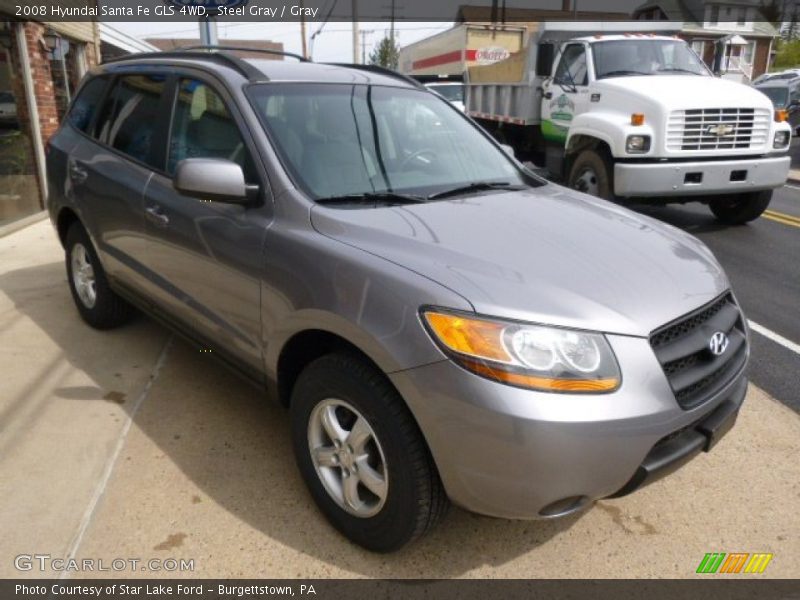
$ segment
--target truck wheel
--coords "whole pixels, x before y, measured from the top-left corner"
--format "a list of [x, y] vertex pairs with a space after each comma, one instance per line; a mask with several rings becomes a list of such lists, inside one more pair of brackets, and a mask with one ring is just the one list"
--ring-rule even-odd
[[347, 354], [330, 354], [315, 360], [302, 371], [292, 391], [290, 411], [294, 452], [298, 466], [315, 502], [331, 523], [350, 540], [372, 551], [381, 552], [395, 551], [430, 530], [445, 513], [448, 502], [435, 466], [419, 429], [404, 402], [382, 373], [361, 359]]
[[600, 154], [593, 150], [584, 150], [576, 158], [570, 170], [568, 181], [568, 187], [598, 197], [611, 201], [615, 200], [613, 189], [612, 171], [606, 159]]
[[112, 291], [89, 236], [81, 225], [76, 222], [71, 225], [65, 238], [67, 274], [70, 290], [79, 313], [85, 322], [96, 329], [109, 329], [123, 324], [129, 321], [135, 313], [135, 309]]
[[735, 225], [744, 224], [758, 218], [768, 207], [772, 198], [773, 190], [756, 192], [713, 198], [709, 203], [710, 209], [717, 219], [727, 224]]

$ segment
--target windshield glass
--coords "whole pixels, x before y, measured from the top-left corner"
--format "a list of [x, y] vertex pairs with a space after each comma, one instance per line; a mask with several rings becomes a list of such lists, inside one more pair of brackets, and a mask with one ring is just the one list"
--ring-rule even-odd
[[761, 87], [757, 89], [767, 96], [772, 102], [776, 108], [786, 107], [788, 96], [788, 88], [782, 87]]
[[426, 87], [428, 87], [442, 96], [450, 102], [464, 102], [464, 86], [460, 84], [431, 84]]
[[522, 174], [504, 152], [493, 145], [482, 132], [441, 99], [432, 94], [419, 90], [363, 85], [290, 83], [257, 85], [250, 88], [251, 100], [277, 151], [298, 185], [314, 199], [349, 195], [391, 192], [425, 196], [477, 181], [505, 183], [512, 185], [526, 184]]
[[598, 79], [609, 77], [632, 75], [710, 75], [705, 66], [693, 51], [682, 41], [662, 40], [632, 39], [600, 42], [592, 44], [596, 77]]

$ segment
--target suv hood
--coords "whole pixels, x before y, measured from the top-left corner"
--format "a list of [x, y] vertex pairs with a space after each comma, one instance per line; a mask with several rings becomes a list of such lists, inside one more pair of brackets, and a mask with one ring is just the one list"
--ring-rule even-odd
[[452, 289], [471, 303], [476, 312], [501, 317], [615, 333], [642, 336], [715, 298], [729, 287], [726, 276], [705, 244], [678, 229], [589, 196], [551, 184], [540, 188], [521, 191], [495, 192], [426, 204], [346, 210], [316, 205], [311, 212], [312, 225], [322, 234], [381, 257]]
[[653, 100], [670, 110], [697, 108], [714, 108], [727, 107], [762, 108], [773, 111], [772, 103], [766, 96], [754, 88], [740, 83], [713, 77], [686, 75], [661, 75], [657, 76], [641, 76], [610, 78], [597, 81], [592, 91], [608, 90], [639, 98]]

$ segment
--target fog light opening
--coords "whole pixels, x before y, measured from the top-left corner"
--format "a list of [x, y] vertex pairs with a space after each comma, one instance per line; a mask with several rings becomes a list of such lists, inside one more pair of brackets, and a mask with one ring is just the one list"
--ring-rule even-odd
[[574, 496], [559, 500], [548, 505], [538, 512], [541, 517], [562, 517], [573, 513], [579, 511], [584, 508], [590, 503], [590, 499], [586, 496]]

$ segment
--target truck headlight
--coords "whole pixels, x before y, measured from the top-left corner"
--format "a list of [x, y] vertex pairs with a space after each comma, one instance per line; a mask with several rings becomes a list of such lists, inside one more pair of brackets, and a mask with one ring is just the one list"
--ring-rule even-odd
[[790, 131], [777, 131], [774, 137], [773, 148], [782, 148], [788, 145], [790, 140]]
[[607, 393], [617, 389], [621, 381], [621, 375], [613, 352], [605, 337], [599, 333], [506, 321], [491, 318], [477, 317], [435, 309], [423, 309], [422, 314], [425, 325], [434, 339], [455, 362], [477, 375], [512, 386], [551, 392], [588, 393]]
[[626, 153], [645, 153], [649, 151], [650, 147], [650, 136], [636, 134], [638, 135], [628, 135], [626, 142]]

